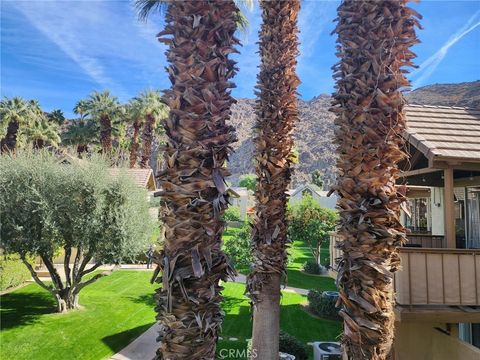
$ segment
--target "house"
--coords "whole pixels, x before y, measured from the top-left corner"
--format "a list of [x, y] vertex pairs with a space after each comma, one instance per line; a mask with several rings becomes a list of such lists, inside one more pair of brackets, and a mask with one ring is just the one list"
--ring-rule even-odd
[[[402, 215], [404, 225], [411, 231], [407, 236], [410, 242], [399, 250], [403, 269], [394, 275], [396, 329], [394, 349], [394, 360], [444, 360], [457, 359], [472, 360], [480, 359], [480, 110], [449, 107], [413, 105], [406, 107], [406, 112], [408, 127], [403, 135], [407, 143], [409, 159], [399, 166], [403, 171], [400, 183], [406, 183], [412, 216]], [[332, 234], [330, 246], [331, 265], [341, 255], [334, 242], [341, 240], [336, 234]]]
[[306, 194], [310, 195], [319, 205], [326, 208], [335, 209], [337, 199], [335, 195], [327, 196], [327, 191], [324, 191], [314, 184], [309, 183], [301, 185], [294, 189], [292, 189], [287, 192], [289, 196], [290, 200], [292, 204], [300, 202]]
[[254, 207], [253, 191], [249, 190], [244, 187], [232, 187], [231, 190], [239, 196], [230, 198], [231, 206], [239, 208], [240, 212], [240, 218], [243, 222], [246, 219], [248, 211], [250, 208]]
[[153, 174], [153, 170], [150, 168], [111, 168], [109, 169], [111, 176], [116, 177], [123, 173], [132, 178], [137, 186], [146, 189], [149, 193], [154, 192], [157, 190], [155, 179]]

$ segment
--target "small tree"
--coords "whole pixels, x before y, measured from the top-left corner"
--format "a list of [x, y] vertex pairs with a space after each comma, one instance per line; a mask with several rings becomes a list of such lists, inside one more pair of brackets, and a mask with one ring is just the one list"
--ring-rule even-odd
[[312, 181], [312, 183], [322, 189], [324, 184], [323, 175], [321, 171], [317, 169], [318, 170], [314, 170], [311, 175]]
[[[67, 165], [59, 163], [58, 159], [46, 152], [30, 153], [23, 152], [16, 155], [5, 155], [0, 157], [0, 206], [1, 224], [0, 233], [2, 249], [8, 253], [17, 253], [29, 270], [34, 280], [56, 298], [59, 312], [79, 307], [78, 298], [79, 292], [86, 286], [96, 281], [111, 272], [92, 273], [103, 264], [118, 264], [122, 261], [133, 258], [147, 248], [151, 227], [149, 223], [148, 206], [145, 193], [134, 184], [133, 180], [124, 175], [114, 179], [110, 177], [104, 162], [99, 160], [88, 162], [82, 160]], [[31, 264], [26, 259], [31, 256], [40, 257], [50, 274], [52, 283], [48, 284], [40, 280]], [[62, 279], [58, 270], [54, 265], [53, 258], [63, 249], [65, 279]]]
[[256, 187], [256, 181], [257, 183], [256, 175], [254, 174], [244, 174], [246, 175], [241, 175], [239, 179], [239, 186], [247, 188], [248, 190], [255, 191]]
[[322, 207], [317, 203], [313, 199], [310, 195], [304, 195], [302, 201], [296, 204], [290, 205], [288, 211], [288, 229], [289, 237], [294, 240], [303, 241], [308, 245], [317, 264], [320, 264], [321, 248], [322, 243], [328, 240], [330, 232], [334, 230], [336, 225], [337, 215], [336, 211]]

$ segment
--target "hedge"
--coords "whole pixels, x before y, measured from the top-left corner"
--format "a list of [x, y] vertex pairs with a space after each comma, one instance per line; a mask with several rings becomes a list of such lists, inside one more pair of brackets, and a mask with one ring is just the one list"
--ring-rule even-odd
[[27, 268], [20, 259], [19, 255], [0, 255], [0, 292], [10, 288], [18, 286], [30, 279], [31, 275]]

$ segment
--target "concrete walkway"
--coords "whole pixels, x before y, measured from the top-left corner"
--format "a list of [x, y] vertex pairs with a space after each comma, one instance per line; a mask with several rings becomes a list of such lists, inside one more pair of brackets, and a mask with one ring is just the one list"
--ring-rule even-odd
[[[145, 332], [118, 353], [111, 357], [109, 360], [146, 360], [153, 359], [158, 345], [156, 341], [156, 338], [159, 331], [159, 325], [155, 324]], [[291, 292], [303, 295], [307, 295], [309, 290], [287, 286], [281, 291]], [[235, 279], [234, 283], [246, 283], [246, 276], [240, 273]], [[126, 267], [122, 264], [122, 269], [128, 268], [138, 270], [147, 270], [146, 267], [139, 268], [137, 267]]]
[[150, 360], [154, 358], [156, 353], [156, 350], [158, 346], [156, 339], [158, 335], [160, 325], [156, 324], [151, 327], [144, 333], [119, 352], [110, 358], [110, 360]]

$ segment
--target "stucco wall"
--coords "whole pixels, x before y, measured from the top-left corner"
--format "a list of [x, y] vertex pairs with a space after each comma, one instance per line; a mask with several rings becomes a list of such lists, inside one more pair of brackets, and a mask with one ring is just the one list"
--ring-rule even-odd
[[433, 323], [408, 322], [398, 323], [397, 321], [395, 332], [395, 360], [455, 360], [459, 359], [464, 360], [476, 360], [480, 359], [480, 349], [475, 347], [460, 340], [456, 337], [445, 334], [435, 329], [434, 327], [445, 328], [445, 324]]

